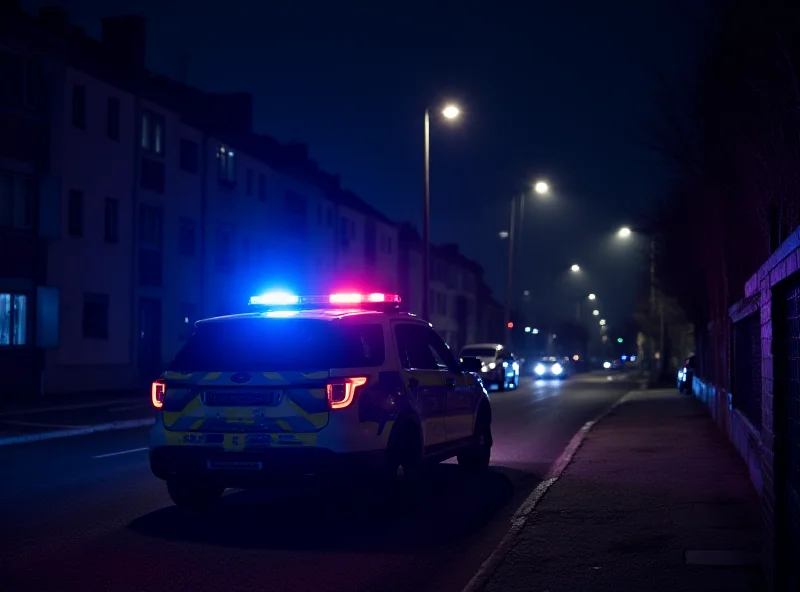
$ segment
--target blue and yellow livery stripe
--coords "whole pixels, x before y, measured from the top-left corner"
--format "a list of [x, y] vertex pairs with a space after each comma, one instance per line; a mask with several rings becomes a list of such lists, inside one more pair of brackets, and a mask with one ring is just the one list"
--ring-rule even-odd
[[[329, 412], [325, 383], [329, 375], [328, 371], [308, 372], [274, 372], [252, 373], [246, 383], [233, 383], [229, 372], [200, 372], [190, 373], [164, 372], [163, 377], [167, 385], [167, 395], [162, 414], [165, 427], [170, 431], [179, 431], [241, 433], [253, 432], [283, 434], [300, 434], [317, 432], [328, 424]], [[256, 390], [260, 388], [281, 390], [279, 401], [275, 405], [231, 406], [213, 406], [204, 404], [204, 392], [224, 389], [228, 393], [241, 389]]]

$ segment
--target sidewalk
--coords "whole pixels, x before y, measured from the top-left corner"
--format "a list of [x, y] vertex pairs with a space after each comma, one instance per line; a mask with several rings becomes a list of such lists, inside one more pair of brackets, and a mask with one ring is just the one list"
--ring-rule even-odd
[[0, 446], [24, 443], [48, 439], [82, 435], [101, 431], [141, 427], [153, 424], [154, 416], [148, 394], [143, 389], [136, 391], [86, 393], [37, 398], [0, 403]]
[[679, 394], [673, 389], [635, 391], [626, 396], [621, 404], [591, 430], [569, 466], [531, 513], [515, 544], [483, 589], [487, 592], [533, 591], [562, 592], [639, 592], [646, 590], [685, 592], [692, 590], [735, 592], [763, 590], [761, 571], [759, 502], [743, 462], [694, 398]]

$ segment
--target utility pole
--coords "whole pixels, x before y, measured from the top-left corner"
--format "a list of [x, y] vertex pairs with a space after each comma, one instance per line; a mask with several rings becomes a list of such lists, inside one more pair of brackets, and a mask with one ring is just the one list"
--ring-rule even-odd
[[509, 229], [508, 242], [508, 260], [505, 307], [504, 315], [505, 329], [505, 347], [511, 347], [510, 338], [511, 330], [509, 326], [511, 319], [512, 285], [513, 285], [513, 261], [514, 247], [515, 227], [516, 223], [515, 218], [516, 198], [511, 200]]

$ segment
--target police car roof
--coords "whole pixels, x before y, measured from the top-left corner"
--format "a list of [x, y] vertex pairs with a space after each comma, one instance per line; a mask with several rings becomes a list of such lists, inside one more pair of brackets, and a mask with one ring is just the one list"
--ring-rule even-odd
[[372, 317], [376, 315], [389, 315], [407, 320], [413, 320], [424, 322], [417, 316], [406, 312], [373, 310], [365, 309], [351, 309], [334, 308], [328, 309], [287, 310], [263, 311], [222, 316], [199, 320], [198, 324], [242, 321], [253, 320], [281, 320], [304, 319], [328, 321], [346, 318], [361, 318]]

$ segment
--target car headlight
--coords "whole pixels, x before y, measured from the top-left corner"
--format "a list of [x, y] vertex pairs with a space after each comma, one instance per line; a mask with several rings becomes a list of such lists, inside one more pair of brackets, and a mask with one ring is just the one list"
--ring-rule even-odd
[[544, 374], [546, 370], [544, 366], [541, 364], [537, 364], [534, 370], [536, 374], [540, 376]]
[[553, 374], [557, 375], [561, 374], [563, 370], [562, 366], [558, 363], [555, 363], [551, 368], [551, 370]]
[[611, 368], [611, 363], [607, 361], [603, 363], [603, 367], [604, 369], [608, 369]]
[[496, 367], [496, 363], [492, 362], [488, 365], [488, 367], [490, 370], [494, 370]]
[[484, 365], [481, 369], [481, 372], [488, 372], [488, 367]]
[[515, 371], [519, 370], [519, 364], [517, 362], [513, 362], [512, 367]]

